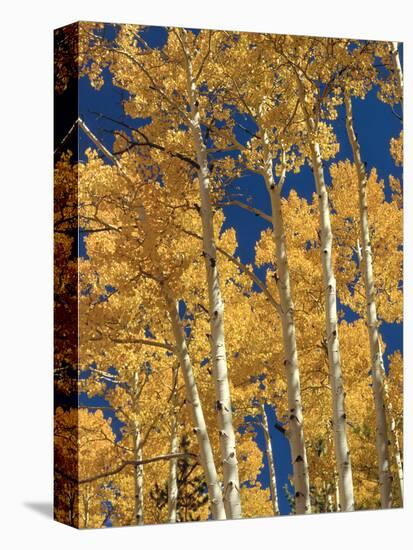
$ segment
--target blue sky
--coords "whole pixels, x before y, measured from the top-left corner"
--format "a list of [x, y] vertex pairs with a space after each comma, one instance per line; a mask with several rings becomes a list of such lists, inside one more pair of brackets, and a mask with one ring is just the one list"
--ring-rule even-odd
[[[390, 107], [377, 99], [377, 90], [373, 89], [364, 100], [355, 99], [353, 103], [354, 119], [363, 157], [367, 164], [368, 169], [376, 167], [379, 177], [384, 179], [387, 185], [389, 173], [401, 179], [403, 170], [395, 166], [389, 152], [389, 142], [391, 137], [398, 136], [401, 128], [401, 122], [392, 112]], [[110, 74], [106, 71], [105, 85], [99, 92], [92, 88], [87, 78], [79, 79], [79, 113], [94, 133], [109, 147], [113, 142], [112, 132], [119, 126], [94, 113], [100, 113], [136, 126], [137, 121], [125, 115], [121, 104], [127, 93], [111, 85]], [[244, 263], [252, 263], [254, 256], [254, 248], [262, 230], [269, 226], [267, 222], [237, 207], [225, 207], [225, 227], [232, 227], [236, 228], [239, 245], [237, 253]], [[288, 514], [290, 509], [282, 487], [288, 482], [288, 476], [291, 472], [290, 454], [287, 440], [278, 430], [274, 429], [275, 416], [273, 408], [268, 408], [273, 449], [277, 473], [278, 490], [281, 513]], [[285, 196], [294, 188], [298, 194], [309, 199], [314, 191], [313, 175], [307, 164], [298, 174], [288, 174], [283, 192]], [[240, 187], [253, 197], [254, 206], [268, 213], [268, 195], [264, 184], [260, 176], [252, 174], [240, 180]], [[340, 151], [335, 158], [327, 163], [326, 176], [329, 183], [329, 173], [328, 166], [332, 163], [352, 157], [341, 106], [339, 118], [333, 123], [340, 145]], [[402, 349], [402, 325], [382, 323], [381, 332], [386, 344], [385, 364], [388, 364], [388, 355], [397, 349]], [[145, 32], [145, 40], [153, 47], [162, 45], [166, 37], [165, 29], [158, 27], [150, 27]], [[85, 149], [93, 145], [83, 133], [79, 131], [79, 150], [81, 159]], [[97, 406], [106, 404], [101, 398], [88, 399], [82, 394], [80, 404]], [[266, 463], [260, 478], [268, 487], [268, 469]], [[264, 450], [264, 438], [262, 432], [257, 430], [257, 443]], [[120, 422], [113, 418], [113, 427], [119, 434]], [[81, 243], [80, 254], [84, 256], [85, 250]], [[109, 28], [108, 35], [113, 32]]]

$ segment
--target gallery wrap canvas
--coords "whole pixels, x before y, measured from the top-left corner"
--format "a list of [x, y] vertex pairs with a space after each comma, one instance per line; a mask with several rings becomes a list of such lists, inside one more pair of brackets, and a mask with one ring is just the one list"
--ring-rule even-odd
[[55, 242], [54, 514], [57, 521], [81, 529], [399, 508], [403, 506], [403, 208], [402, 45], [395, 42], [121, 24], [80, 22], [55, 30], [54, 226]]

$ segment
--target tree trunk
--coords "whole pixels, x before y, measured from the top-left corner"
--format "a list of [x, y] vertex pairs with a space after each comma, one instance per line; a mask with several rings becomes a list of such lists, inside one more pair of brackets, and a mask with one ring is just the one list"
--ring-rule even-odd
[[273, 457], [272, 446], [269, 429], [267, 416], [264, 404], [261, 405], [262, 426], [264, 434], [265, 440], [266, 453], [269, 469], [270, 488], [271, 498], [273, 510], [274, 515], [280, 515], [279, 508], [278, 499], [276, 478], [275, 465]]
[[[135, 472], [134, 479], [135, 501], [135, 517], [136, 525], [144, 525], [144, 505], [143, 482], [143, 465], [136, 465], [134, 468]], [[139, 461], [143, 458], [142, 454], [141, 437], [139, 424], [136, 421], [133, 426], [134, 450], [134, 460]]]
[[294, 316], [294, 306], [291, 291], [288, 260], [283, 216], [281, 206], [281, 190], [286, 171], [284, 161], [279, 184], [275, 183], [273, 172], [273, 163], [269, 148], [268, 132], [262, 131], [262, 135], [264, 159], [264, 178], [271, 202], [271, 217], [273, 229], [276, 263], [276, 280], [280, 303], [280, 314], [282, 329], [284, 356], [284, 364], [286, 375], [289, 413], [288, 432], [288, 437], [291, 449], [295, 495], [296, 514], [311, 513], [310, 488], [303, 424], [299, 369]]
[[312, 165], [319, 204], [322, 272], [325, 294], [325, 310], [326, 332], [332, 398], [335, 454], [337, 464], [340, 501], [340, 511], [354, 511], [354, 504], [352, 471], [350, 453], [347, 440], [346, 425], [346, 416], [340, 356], [337, 313], [336, 281], [333, 270], [332, 259], [332, 252], [333, 236], [331, 226], [328, 193], [324, 176], [323, 164], [320, 152], [320, 146], [315, 136], [316, 132], [316, 126], [314, 120], [307, 111], [304, 87], [302, 81], [303, 75], [296, 73], [299, 96], [302, 109], [306, 122], [308, 134]]
[[232, 419], [232, 408], [229, 387], [224, 330], [224, 305], [221, 294], [215, 244], [213, 224], [213, 216], [210, 192], [210, 174], [207, 159], [206, 148], [203, 140], [197, 96], [197, 87], [193, 76], [191, 60], [185, 41], [185, 34], [183, 30], [180, 39], [184, 54], [187, 82], [187, 90], [190, 107], [190, 123], [197, 162], [199, 166], [198, 175], [200, 194], [200, 212], [202, 220], [203, 252], [206, 267], [209, 301], [208, 307], [210, 319], [211, 334], [210, 339], [214, 381], [216, 398], [216, 408], [218, 420], [220, 446], [223, 469], [224, 492], [223, 493], [226, 515], [228, 519], [236, 519], [241, 517], [240, 491], [235, 436]]
[[340, 511], [340, 501], [339, 488], [337, 478], [338, 477], [336, 472], [334, 472], [334, 485], [335, 497], [335, 501], [336, 511]]
[[394, 72], [398, 86], [398, 90], [400, 97], [400, 103], [403, 104], [403, 74], [401, 65], [400, 58], [398, 51], [398, 42], [390, 42], [390, 50], [393, 67]]
[[384, 386], [385, 400], [387, 404], [390, 435], [390, 439], [393, 450], [393, 459], [394, 459], [399, 486], [401, 504], [403, 507], [404, 499], [404, 480], [403, 463], [401, 455], [398, 433], [396, 427], [396, 423], [393, 414], [393, 409], [391, 401], [389, 397], [388, 387], [384, 365], [380, 341], [379, 339], [379, 350], [380, 354], [381, 370], [384, 382]]
[[400, 496], [401, 504], [403, 507], [404, 501], [404, 476], [403, 465], [401, 456], [400, 447], [397, 429], [396, 431], [394, 417], [391, 417], [392, 435], [394, 453], [394, 457], [395, 461], [397, 474], [399, 482]]
[[216, 471], [212, 449], [208, 434], [201, 404], [189, 354], [187, 346], [185, 333], [178, 313], [177, 304], [165, 283], [163, 283], [166, 301], [176, 345], [176, 353], [182, 370], [186, 391], [186, 402], [190, 409], [193, 419], [194, 430], [196, 434], [200, 451], [200, 459], [204, 472], [207, 484], [212, 517], [215, 519], [226, 519], [225, 509], [223, 503], [223, 498]]
[[389, 441], [387, 425], [383, 375], [381, 364], [381, 353], [379, 341], [379, 335], [377, 314], [375, 298], [376, 294], [373, 271], [372, 256], [368, 219], [367, 184], [367, 174], [361, 158], [360, 147], [355, 134], [353, 123], [351, 98], [346, 90], [344, 97], [346, 112], [346, 125], [348, 137], [351, 145], [358, 179], [359, 209], [361, 232], [362, 264], [362, 272], [366, 295], [366, 304], [367, 324], [369, 337], [373, 395], [374, 395], [376, 426], [376, 444], [378, 459], [381, 508], [390, 508], [392, 503], [392, 484], [389, 455]]
[[[168, 521], [174, 524], [177, 520], [177, 500], [178, 496], [177, 473], [177, 459], [170, 459], [169, 466], [168, 493]], [[175, 454], [179, 452], [178, 435], [177, 406], [177, 389], [176, 387], [178, 379], [178, 369], [174, 369], [173, 374], [173, 384], [175, 388], [174, 394], [172, 400], [171, 429], [170, 454]]]

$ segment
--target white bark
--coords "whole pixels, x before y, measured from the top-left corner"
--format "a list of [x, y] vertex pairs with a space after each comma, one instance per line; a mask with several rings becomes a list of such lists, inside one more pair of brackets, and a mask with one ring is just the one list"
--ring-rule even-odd
[[[177, 473], [177, 459], [170, 459], [169, 467], [168, 490], [168, 521], [174, 524], [177, 520], [177, 500], [178, 496]], [[172, 400], [171, 423], [171, 432], [170, 453], [175, 454], [179, 452], [178, 433], [177, 408], [177, 392], [176, 388], [178, 377], [178, 370], [174, 368], [173, 377], [173, 382], [175, 389]]]
[[393, 446], [395, 463], [396, 465], [396, 470], [399, 482], [400, 496], [401, 504], [403, 507], [404, 501], [404, 476], [403, 465], [401, 455], [398, 433], [395, 427], [394, 417], [391, 417], [391, 425]]
[[386, 394], [388, 406], [388, 415], [390, 427], [390, 440], [392, 445], [394, 465], [396, 470], [397, 477], [399, 485], [400, 497], [402, 507], [404, 503], [404, 477], [403, 464], [398, 434], [396, 427], [395, 419], [392, 413], [392, 408], [391, 403], [388, 399], [387, 394]]
[[381, 355], [376, 304], [375, 300], [376, 294], [373, 271], [372, 252], [370, 237], [368, 217], [367, 184], [367, 174], [361, 156], [360, 147], [354, 129], [353, 122], [351, 97], [346, 90], [344, 97], [346, 112], [346, 126], [356, 168], [358, 181], [359, 211], [361, 231], [362, 265], [362, 274], [365, 288], [367, 324], [369, 337], [372, 380], [372, 385], [375, 407], [376, 431], [376, 446], [378, 459], [381, 508], [390, 508], [392, 503], [392, 481], [389, 456], [389, 439], [388, 435], [384, 389], [383, 371], [381, 365]]
[[224, 331], [224, 305], [221, 293], [220, 286], [213, 226], [213, 216], [210, 192], [210, 176], [205, 145], [202, 135], [200, 115], [198, 106], [196, 81], [193, 76], [191, 60], [185, 41], [185, 33], [183, 30], [180, 38], [185, 60], [188, 99], [190, 104], [190, 120], [191, 130], [198, 166], [198, 176], [200, 192], [200, 213], [202, 220], [203, 252], [205, 262], [207, 277], [209, 301], [208, 307], [210, 319], [211, 335], [210, 339], [216, 400], [221, 456], [223, 468], [224, 493], [223, 493], [226, 515], [228, 519], [236, 519], [241, 517], [241, 505], [235, 435], [232, 419], [232, 408], [229, 387]]
[[336, 511], [340, 511], [340, 500], [339, 489], [337, 477], [336, 471], [334, 474], [334, 485], [335, 497], [335, 501]]
[[[143, 488], [144, 478], [143, 465], [138, 464], [134, 466], [135, 473], [134, 478], [135, 504], [135, 517], [136, 525], [144, 525], [144, 486]], [[143, 460], [141, 441], [141, 436], [139, 424], [136, 421], [133, 426], [133, 438], [134, 460], [139, 461]]]
[[273, 511], [274, 515], [279, 515], [280, 512], [279, 509], [276, 478], [275, 465], [273, 457], [272, 446], [269, 429], [267, 416], [264, 404], [261, 405], [262, 426], [264, 434], [265, 440], [265, 447], [267, 460], [269, 468], [270, 489]]
[[394, 72], [398, 86], [398, 90], [400, 97], [400, 102], [403, 103], [403, 75], [400, 58], [398, 50], [398, 42], [390, 42], [390, 49], [393, 67]]
[[273, 227], [276, 263], [276, 280], [280, 303], [279, 311], [282, 328], [284, 354], [284, 364], [286, 376], [289, 413], [288, 434], [291, 450], [295, 494], [296, 514], [311, 513], [310, 488], [303, 424], [299, 369], [294, 314], [294, 306], [292, 298], [284, 223], [281, 205], [281, 192], [286, 173], [285, 161], [283, 152], [283, 163], [280, 181], [276, 184], [273, 173], [273, 162], [269, 147], [269, 138], [266, 131], [260, 130], [263, 144], [264, 166], [263, 174], [271, 202], [271, 220]]
[[[135, 464], [134, 469], [134, 517], [136, 525], [144, 525], [144, 495], [143, 493], [144, 473], [142, 464]], [[130, 431], [133, 441], [132, 445], [133, 451], [133, 461], [142, 461], [143, 457], [142, 450], [141, 432], [139, 423], [136, 418], [130, 425]], [[139, 412], [139, 371], [137, 370], [133, 373], [132, 394], [135, 412]]]
[[302, 81], [303, 75], [296, 72], [300, 102], [306, 121], [316, 190], [319, 200], [319, 208], [321, 239], [321, 256], [325, 297], [325, 310], [326, 332], [333, 412], [334, 440], [335, 454], [337, 466], [341, 511], [354, 511], [354, 504], [352, 471], [350, 453], [347, 440], [346, 425], [346, 416], [339, 344], [337, 309], [336, 284], [332, 262], [332, 254], [333, 236], [331, 226], [328, 193], [324, 176], [323, 164], [320, 152], [320, 146], [315, 136], [316, 128], [314, 120], [307, 110], [304, 87]]
[[389, 397], [388, 387], [384, 365], [380, 341], [379, 342], [379, 346], [381, 369], [384, 382], [384, 386], [385, 400], [387, 404], [390, 435], [391, 435], [390, 439], [393, 450], [393, 457], [399, 484], [400, 498], [402, 506], [404, 502], [404, 479], [403, 464], [397, 429], [395, 419], [393, 413], [393, 409], [391, 401]]
[[176, 353], [181, 367], [185, 385], [186, 393], [186, 402], [190, 409], [192, 415], [194, 428], [197, 437], [200, 453], [200, 459], [204, 472], [207, 484], [212, 517], [215, 519], [226, 519], [222, 493], [218, 479], [212, 450], [197, 387], [187, 346], [185, 334], [178, 312], [176, 302], [164, 283], [165, 295], [166, 301], [176, 345]]

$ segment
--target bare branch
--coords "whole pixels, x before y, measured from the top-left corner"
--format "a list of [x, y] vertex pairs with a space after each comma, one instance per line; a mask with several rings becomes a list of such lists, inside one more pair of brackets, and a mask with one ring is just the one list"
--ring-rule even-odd
[[221, 202], [219, 206], [237, 206], [248, 211], [256, 216], [258, 216], [262, 218], [268, 222], [272, 224], [272, 217], [262, 211], [244, 203], [242, 201], [236, 200], [232, 200], [227, 202], [222, 203]]
[[83, 479], [78, 479], [69, 475], [58, 469], [55, 469], [55, 473], [59, 474], [66, 479], [73, 482], [73, 483], [80, 484], [90, 483], [106, 477], [115, 475], [121, 472], [125, 468], [130, 465], [137, 466], [155, 462], [159, 461], [191, 457], [192, 458], [197, 459], [197, 455], [193, 453], [175, 453], [173, 454], [159, 455], [159, 456], [141, 460], [138, 461], [134, 460], [126, 460], [121, 463], [118, 467], [103, 473]]

